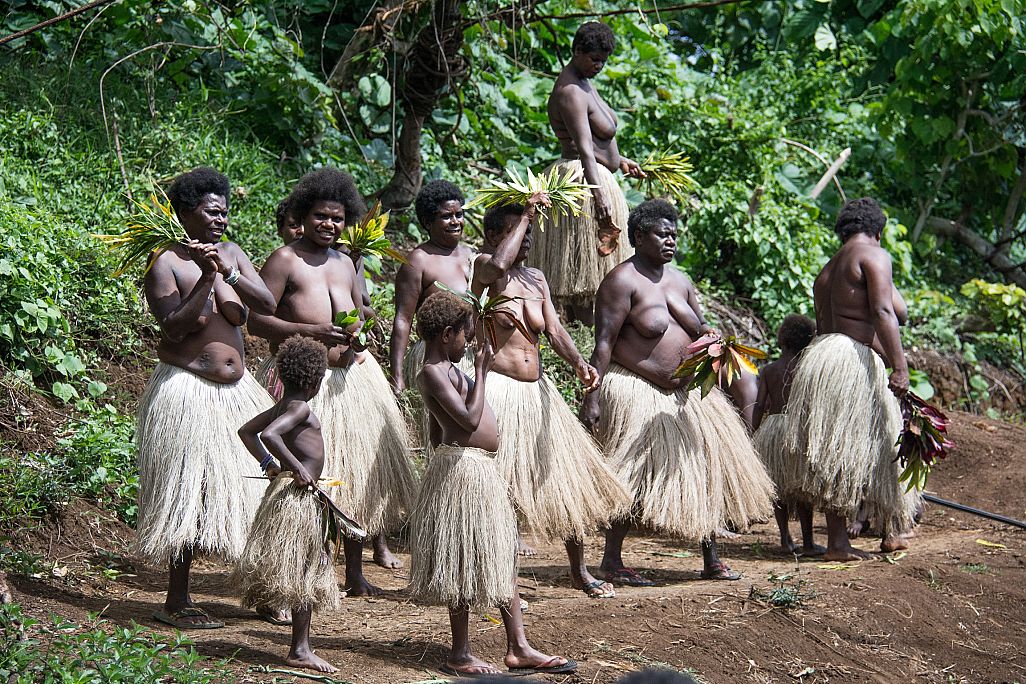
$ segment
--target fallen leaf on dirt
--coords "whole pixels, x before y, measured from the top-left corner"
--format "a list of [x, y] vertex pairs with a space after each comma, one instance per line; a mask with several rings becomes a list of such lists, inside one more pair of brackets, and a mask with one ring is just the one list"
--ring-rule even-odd
[[898, 561], [906, 557], [909, 553], [902, 551], [892, 555], [886, 555], [882, 557], [884, 561], [890, 564], [897, 564], [897, 560]]
[[652, 551], [650, 555], [659, 556], [679, 558], [689, 558], [695, 555], [691, 552], [686, 551], [682, 552], [664, 552]]
[[983, 546], [991, 548], [995, 548], [1006, 549], [1007, 547], [1006, 545], [999, 543], [991, 542], [984, 539], [975, 539], [976, 543]]
[[816, 567], [820, 569], [829, 570], [847, 570], [859, 567], [859, 563], [827, 563], [823, 564], [818, 564]]
[[484, 617], [491, 622], [496, 625], [501, 624], [500, 620], [489, 614], [485, 614]]
[[624, 670], [625, 669], [622, 665], [602, 660], [596, 660], [595, 662], [602, 667], [607, 667]]
[[814, 674], [816, 672], [815, 668], [810, 666], [811, 667], [807, 667], [800, 672], [791, 676], [797, 679], [806, 676]]

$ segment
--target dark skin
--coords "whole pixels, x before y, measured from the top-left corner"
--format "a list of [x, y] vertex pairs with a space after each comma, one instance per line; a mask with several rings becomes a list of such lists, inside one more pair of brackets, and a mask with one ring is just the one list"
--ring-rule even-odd
[[[304, 232], [298, 240], [275, 251], [268, 259], [260, 273], [278, 306], [273, 316], [253, 316], [249, 322], [251, 332], [270, 341], [271, 353], [276, 353], [279, 344], [295, 333], [318, 340], [328, 347], [328, 366], [344, 368], [360, 362], [351, 345], [351, 335], [362, 323], [355, 323], [350, 331], [333, 324], [334, 318], [340, 312], [359, 308], [362, 320], [376, 315], [364, 302], [360, 281], [351, 258], [331, 248], [345, 224], [345, 207], [339, 201], [321, 200], [313, 205], [303, 220]], [[356, 596], [379, 594], [380, 590], [369, 583], [362, 573], [362, 543], [346, 538], [344, 550], [346, 558], [346, 586], [349, 593]]]
[[[787, 347], [783, 347], [779, 358], [761, 369], [758, 380], [758, 395], [754, 408], [753, 425], [757, 430], [766, 416], [783, 413], [790, 393], [790, 385], [796, 363], [798, 352]], [[807, 556], [816, 556], [825, 554], [826, 548], [814, 543], [812, 509], [807, 503], [794, 502], [802, 532], [802, 546], [798, 546], [791, 537], [789, 526], [790, 511], [787, 503], [778, 500], [774, 504], [774, 513], [780, 534], [781, 547], [786, 553]]]
[[[322, 472], [324, 461], [324, 449], [320, 422], [310, 409], [308, 402], [320, 389], [320, 378], [311, 387], [301, 388], [286, 386], [282, 399], [274, 406], [248, 422], [239, 431], [239, 436], [252, 455], [260, 462], [269, 454], [277, 458], [280, 467], [272, 464], [265, 472], [272, 481], [282, 471], [293, 472], [293, 487], [304, 488], [315, 487]], [[318, 656], [312, 648], [309, 641], [312, 612], [311, 607], [293, 606], [291, 610], [293, 620], [291, 646], [286, 659], [287, 665], [323, 672], [336, 672], [337, 668]]]
[[[686, 275], [671, 264], [676, 252], [677, 226], [667, 219], [659, 219], [649, 231], [636, 234], [635, 255], [611, 271], [599, 288], [596, 301], [596, 345], [590, 363], [604, 377], [612, 360], [665, 390], [676, 390], [686, 384], [686, 378], [674, 378], [673, 374], [683, 359], [683, 351], [691, 342], [712, 329], [704, 322], [694, 285]], [[608, 574], [623, 571], [622, 544], [630, 528], [630, 520], [624, 519], [613, 524], [608, 531], [601, 569]], [[736, 576], [719, 561], [714, 534], [702, 541], [704, 576], [719, 579], [732, 579]], [[600, 406], [597, 392], [585, 396], [580, 412], [581, 422], [597, 433], [600, 420]]]
[[[195, 208], [181, 211], [178, 216], [189, 239], [188, 245], [174, 245], [152, 260], [144, 284], [147, 301], [160, 327], [161, 335], [157, 353], [162, 362], [187, 370], [207, 380], [221, 384], [235, 384], [245, 372], [241, 326], [246, 322], [249, 312], [271, 312], [275, 301], [243, 251], [234, 243], [220, 241], [228, 225], [228, 206], [225, 196], [207, 193]], [[164, 612], [172, 614], [194, 605], [189, 592], [189, 576], [192, 559], [192, 549], [186, 549], [180, 558], [169, 563], [169, 585]], [[207, 618], [182, 616], [179, 622], [184, 625], [205, 623]], [[235, 269], [242, 275], [233, 287], [223, 279]]]
[[[605, 65], [610, 54], [606, 52], [585, 52], [578, 49], [556, 79], [548, 101], [547, 109], [550, 125], [560, 144], [562, 158], [581, 160], [586, 183], [596, 186], [592, 191], [596, 221], [601, 235], [615, 234], [619, 227], [614, 224], [610, 199], [599, 185], [598, 164], [615, 173], [618, 169], [630, 177], [643, 178], [647, 176], [637, 162], [620, 155], [616, 141], [617, 119], [614, 111], [606, 104], [591, 83]], [[572, 307], [569, 312], [574, 319], [592, 325], [591, 303], [585, 306]]]
[[[880, 245], [880, 236], [858, 233], [849, 237], [818, 275], [813, 286], [818, 334], [841, 333], [872, 348], [892, 370], [888, 380], [889, 387], [896, 396], [903, 396], [909, 389], [908, 368], [900, 340], [899, 313], [908, 316], [904, 301], [894, 288], [890, 255]], [[845, 517], [828, 511], [826, 515], [828, 536], [826, 559], [844, 561], [872, 557], [866, 553], [851, 546]], [[907, 548], [907, 541], [893, 534], [883, 539], [880, 550], [886, 552]]]
[[278, 226], [278, 233], [285, 246], [297, 240], [303, 233], [303, 222], [290, 211], [286, 213], [283, 225]]
[[390, 359], [390, 369], [393, 388], [397, 395], [406, 389], [403, 374], [404, 359], [409, 343], [414, 315], [426, 298], [439, 289], [433, 284], [438, 281], [458, 292], [464, 292], [469, 288], [470, 266], [473, 250], [460, 242], [463, 236], [464, 218], [462, 204], [455, 199], [440, 204], [433, 219], [426, 227], [430, 240], [419, 245], [407, 255], [408, 263], [402, 265], [397, 273], [395, 287], [395, 314], [391, 336]]
[[[586, 392], [592, 392], [600, 386], [600, 376], [579, 352], [560, 321], [543, 274], [540, 270], [523, 266], [532, 244], [531, 225], [539, 204], [549, 206], [549, 198], [544, 192], [532, 195], [520, 217], [507, 217], [505, 230], [500, 233], [486, 233], [483, 252], [476, 260], [472, 290], [478, 296], [486, 290], [492, 295], [498, 294], [525, 298], [506, 305], [534, 335], [534, 339], [528, 339], [502, 316], [497, 321], [496, 351], [492, 370], [522, 382], [536, 382], [541, 378], [540, 335], [544, 333], [557, 354], [573, 367]], [[588, 570], [584, 557], [583, 539], [566, 539], [565, 543], [570, 564], [571, 584], [579, 590], [596, 581]], [[601, 595], [613, 591], [612, 585], [605, 583], [587, 591]]]
[[[493, 452], [498, 448], [498, 428], [494, 413], [485, 398], [486, 376], [493, 359], [493, 352], [486, 336], [482, 336], [475, 358], [475, 381], [466, 376], [454, 363], [462, 359], [468, 343], [474, 336], [474, 327], [469, 319], [458, 329], [449, 326], [436, 338], [427, 342], [424, 368], [416, 380], [431, 416], [430, 433], [433, 445], [446, 444], [478, 448]], [[503, 663], [509, 668], [558, 666], [568, 662], [565, 658], [547, 655], [536, 650], [528, 642], [524, 628], [519, 593], [514, 585], [509, 603], [499, 607], [507, 639], [507, 651]], [[462, 675], [501, 674], [497, 667], [472, 655], [469, 636], [469, 607], [452, 605], [449, 609], [452, 643], [446, 665]]]

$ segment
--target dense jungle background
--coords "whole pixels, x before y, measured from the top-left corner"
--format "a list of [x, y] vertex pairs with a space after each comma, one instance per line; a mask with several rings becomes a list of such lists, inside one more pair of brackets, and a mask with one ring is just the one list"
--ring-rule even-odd
[[[544, 109], [553, 79], [569, 56], [572, 35], [581, 22], [599, 17], [613, 28], [619, 45], [595, 85], [620, 116], [619, 149], [637, 161], [666, 150], [689, 154], [699, 186], [681, 211], [687, 221], [676, 263], [693, 277], [719, 321], [772, 348], [774, 327], [790, 312], [810, 313], [812, 279], [836, 247], [832, 222], [844, 198], [878, 198], [890, 217], [883, 243], [894, 257], [895, 281], [909, 302], [910, 323], [902, 332], [920, 390], [959, 413], [962, 422], [1012, 430], [1026, 416], [1026, 200], [1026, 4], [1021, 0], [719, 0], [697, 3], [555, 0], [506, 3], [444, 0], [109, 1], [18, 37], [18, 33], [86, 5], [82, 2], [8, 0], [0, 5], [0, 543], [0, 567], [10, 575], [16, 593], [112, 582], [130, 574], [126, 553], [105, 545], [109, 531], [134, 523], [136, 482], [132, 436], [135, 403], [151, 367], [157, 331], [141, 297], [141, 269], [114, 278], [115, 257], [91, 235], [121, 230], [131, 204], [182, 171], [205, 164], [225, 172], [233, 182], [230, 235], [259, 265], [277, 244], [273, 209], [303, 172], [331, 164], [353, 173], [363, 193], [393, 210], [389, 237], [407, 249], [424, 237], [408, 207], [422, 182], [439, 177], [454, 181], [469, 195], [508, 168], [541, 170], [559, 155]], [[0, 671], [12, 683], [120, 664], [99, 678], [51, 678], [44, 681], [211, 681], [243, 670], [208, 660], [234, 651], [207, 651], [93, 614], [104, 602], [62, 612], [58, 602], [32, 611], [27, 600], [3, 605]], [[375, 307], [390, 318], [394, 264], [370, 262], [367, 271]], [[56, 554], [64, 528], [92, 537], [93, 549]], [[625, 180], [631, 205], [662, 192], [658, 186]], [[563, 393], [574, 399], [573, 375], [545, 352]], [[813, 192], [829, 166], [846, 156], [833, 181]], [[1009, 437], [1004, 456], [1023, 459], [1022, 439]], [[480, 215], [471, 215], [469, 239], [476, 242]], [[573, 335], [587, 349], [589, 332], [578, 327]], [[1007, 514], [1024, 514], [1021, 496]], [[818, 681], [810, 671], [792, 680]]]

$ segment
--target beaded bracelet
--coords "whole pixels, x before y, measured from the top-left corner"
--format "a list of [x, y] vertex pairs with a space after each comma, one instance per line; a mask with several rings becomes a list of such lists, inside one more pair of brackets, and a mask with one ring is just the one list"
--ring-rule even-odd
[[261, 466], [262, 471], [266, 471], [274, 462], [274, 459], [272, 455], [268, 454], [260, 463], [260, 468]]
[[224, 279], [227, 284], [234, 286], [241, 278], [241, 272], [233, 266], [228, 275]]

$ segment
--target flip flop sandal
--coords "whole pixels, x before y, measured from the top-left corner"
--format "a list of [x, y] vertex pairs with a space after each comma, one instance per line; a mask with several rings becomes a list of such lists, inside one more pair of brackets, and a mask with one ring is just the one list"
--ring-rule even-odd
[[472, 679], [501, 676], [501, 671], [496, 668], [496, 672], [464, 673], [446, 664], [439, 667], [439, 671], [451, 677]]
[[635, 570], [631, 568], [624, 567], [606, 574], [606, 581], [611, 583], [637, 587], [651, 587], [656, 585], [655, 582], [644, 577]]
[[578, 666], [575, 660], [569, 659], [564, 663], [557, 665], [550, 665], [548, 664], [560, 660], [560, 657], [555, 656], [545, 663], [547, 664], [529, 667], [509, 668], [509, 672], [515, 675], [542, 674], [570, 674], [576, 672]]
[[[196, 606], [190, 606], [168, 613], [164, 611], [157, 611], [152, 616], [154, 620], [181, 630], [192, 629], [216, 629], [225, 627], [223, 622], [212, 619], [206, 612]], [[204, 618], [200, 622], [184, 620], [186, 618]]]
[[742, 573], [731, 570], [725, 563], [719, 562], [714, 564], [707, 570], [703, 570], [700, 575], [701, 579], [708, 580], [733, 581], [741, 579]]
[[[596, 599], [602, 599], [613, 598], [616, 596], [615, 591], [611, 588], [607, 590], [602, 587], [608, 583], [601, 580], [595, 580], [585, 584], [580, 588], [589, 598]], [[600, 590], [595, 592], [589, 590]]]

